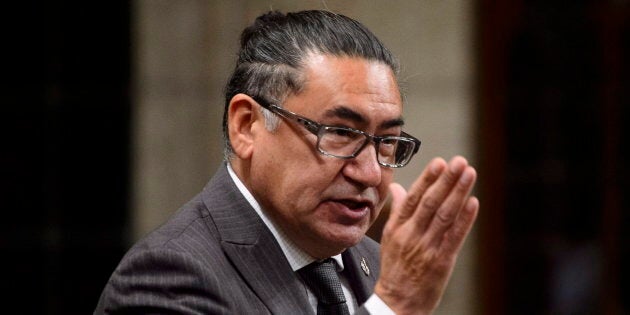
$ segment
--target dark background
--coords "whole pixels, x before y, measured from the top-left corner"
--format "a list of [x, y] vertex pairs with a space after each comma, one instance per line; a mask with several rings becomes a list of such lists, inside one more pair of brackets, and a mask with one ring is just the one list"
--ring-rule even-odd
[[[625, 161], [629, 160], [629, 101], [630, 11], [628, 1], [476, 1], [476, 28], [478, 125], [478, 153], [482, 207], [478, 229], [480, 314], [630, 314], [629, 277], [629, 233], [630, 173]], [[105, 282], [128, 246], [130, 142], [131, 5], [125, 1], [84, 2], [62, 4], [25, 3], [6, 9], [2, 23], [5, 84], [1, 98], [2, 144], [0, 185], [3, 214], [0, 231], [3, 308], [26, 314], [87, 314], [93, 311]]]
[[121, 1], [68, 2], [26, 2], [3, 9], [4, 91], [1, 96], [2, 144], [0, 185], [3, 218], [0, 222], [0, 267], [4, 276], [0, 282], [3, 313], [36, 314], [89, 314], [93, 311], [103, 286], [127, 247], [125, 240], [127, 223], [129, 184], [129, 145], [130, 4]]
[[477, 3], [478, 63], [479, 157], [481, 162], [483, 208], [480, 217], [479, 247], [483, 314], [630, 314], [630, 280], [627, 267], [630, 263], [630, 199], [630, 169], [627, 164], [630, 146], [629, 111], [630, 1], [488, 1], [482, 0]]

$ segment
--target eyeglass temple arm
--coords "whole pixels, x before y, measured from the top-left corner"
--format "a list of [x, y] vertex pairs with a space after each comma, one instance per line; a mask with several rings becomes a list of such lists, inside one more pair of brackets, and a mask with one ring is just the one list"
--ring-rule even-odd
[[320, 124], [303, 117], [301, 117], [296, 114], [284, 109], [279, 106], [270, 103], [260, 98], [254, 98], [254, 100], [260, 104], [264, 108], [274, 113], [283, 117], [297, 122], [304, 126], [308, 130], [316, 136], [318, 132], [321, 125]]

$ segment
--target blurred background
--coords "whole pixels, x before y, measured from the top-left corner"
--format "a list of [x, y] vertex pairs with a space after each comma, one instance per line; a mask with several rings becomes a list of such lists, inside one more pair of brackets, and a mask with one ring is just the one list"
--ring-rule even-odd
[[[222, 90], [235, 62], [239, 32], [257, 16], [269, 10], [327, 9], [353, 17], [368, 26], [398, 57], [403, 67], [400, 81], [406, 95], [406, 129], [424, 142], [416, 159], [395, 177], [407, 187], [433, 156], [465, 155], [478, 169], [479, 181], [476, 191], [482, 205], [478, 223], [466, 243], [437, 314], [630, 314], [630, 298], [630, 228], [629, 137], [630, 49], [630, 0], [531, 1], [519, 0], [321, 1], [262, 1], [140, 0], [135, 1], [23, 2], [7, 6], [2, 21], [5, 80], [0, 109], [2, 140], [0, 179], [2, 218], [0, 225], [0, 266], [4, 276], [0, 282], [2, 307], [26, 314], [91, 314], [109, 276], [130, 244], [159, 225], [203, 187], [222, 161], [221, 119], [223, 108]], [[369, 233], [379, 239], [379, 223]]]

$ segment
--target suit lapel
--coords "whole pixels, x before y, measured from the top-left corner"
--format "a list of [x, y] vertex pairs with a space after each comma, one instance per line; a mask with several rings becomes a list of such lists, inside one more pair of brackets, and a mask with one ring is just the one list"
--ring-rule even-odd
[[223, 250], [250, 287], [273, 314], [298, 314], [295, 310], [303, 310], [303, 314], [313, 314], [308, 302], [305, 290], [295, 275], [276, 240], [255, 211], [244, 198], [229, 176], [227, 169], [224, 165], [215, 176], [204, 191], [204, 200], [220, 236]]
[[[261, 299], [274, 314], [298, 314], [295, 310], [302, 310], [304, 314], [313, 314], [306, 295], [305, 289], [298, 280], [279, 248], [261, 246], [261, 244], [246, 245], [244, 244], [235, 244], [224, 242], [223, 244], [225, 251], [251, 287]], [[276, 240], [266, 240], [264, 235], [261, 241], [263, 243]]]
[[367, 250], [364, 245], [365, 240], [357, 245], [346, 250], [342, 255], [344, 263], [344, 270], [343, 272], [349, 281], [349, 282], [357, 300], [357, 304], [361, 305], [366, 302], [373, 292], [376, 281], [378, 279], [379, 267], [378, 254]]

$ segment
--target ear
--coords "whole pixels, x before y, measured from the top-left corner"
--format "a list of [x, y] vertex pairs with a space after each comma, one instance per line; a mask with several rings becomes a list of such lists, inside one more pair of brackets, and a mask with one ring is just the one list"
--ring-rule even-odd
[[250, 96], [243, 94], [237, 94], [231, 99], [228, 110], [228, 126], [230, 143], [235, 154], [241, 159], [249, 159], [254, 151], [255, 128], [257, 123], [262, 117], [257, 109], [256, 103]]

